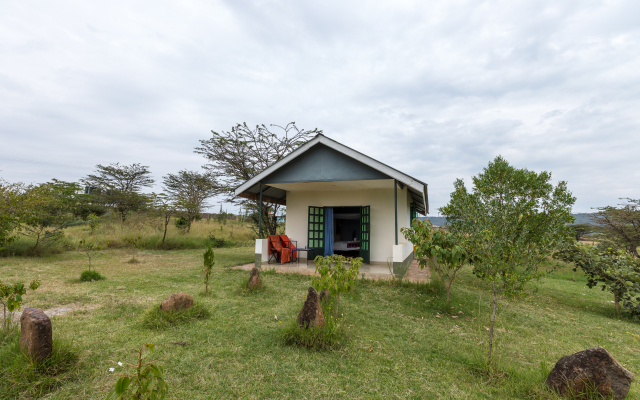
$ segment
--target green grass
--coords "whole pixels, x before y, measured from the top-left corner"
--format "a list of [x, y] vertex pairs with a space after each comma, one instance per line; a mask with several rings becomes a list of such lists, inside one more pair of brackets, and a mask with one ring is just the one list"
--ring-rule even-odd
[[14, 334], [12, 339], [0, 347], [0, 397], [5, 398], [38, 398], [62, 386], [69, 380], [78, 377], [76, 366], [79, 357], [70, 344], [65, 340], [55, 339], [53, 343], [53, 350], [51, 356], [42, 362], [38, 363], [28, 357], [21, 351], [19, 334]]
[[[578, 272], [574, 283], [570, 268], [565, 268], [542, 282], [530, 285], [530, 294], [522, 300], [501, 299], [497, 318], [496, 363], [486, 372], [487, 332], [491, 310], [490, 289], [465, 269], [452, 289], [451, 308], [445, 308], [445, 296], [442, 286], [401, 282], [359, 281], [351, 294], [343, 295], [340, 302], [341, 321], [346, 337], [337, 350], [317, 351], [285, 344], [282, 336], [288, 322], [295, 319], [303, 304], [312, 277], [292, 274], [261, 273], [264, 289], [250, 294], [237, 289], [247, 282], [249, 272], [225, 267], [254, 261], [253, 248], [215, 249], [216, 263], [210, 279], [210, 296], [203, 296], [202, 250], [138, 251], [139, 264], [127, 264], [131, 251], [111, 250], [97, 252], [91, 262], [108, 280], [80, 284], [77, 277], [88, 263], [85, 255], [74, 251], [46, 257], [0, 258], [3, 281], [28, 280], [40, 276], [42, 287], [24, 296], [25, 306], [45, 308], [68, 306], [75, 310], [52, 319], [55, 338], [71, 343], [79, 360], [59, 385], [52, 387], [47, 399], [103, 399], [120, 376], [107, 370], [118, 362], [133, 362], [132, 353], [144, 343], [157, 343], [154, 356], [164, 368], [169, 390], [168, 399], [251, 398], [346, 398], [557, 399], [543, 387], [546, 376], [560, 357], [594, 346], [603, 346], [633, 374], [640, 372], [640, 345], [627, 332], [640, 333], [640, 325], [616, 315], [610, 293], [586, 289], [586, 278]], [[169, 294], [181, 291], [192, 294], [211, 313], [210, 317], [160, 329], [147, 329], [141, 322], [146, 310], [156, 306]], [[33, 392], [20, 388], [14, 396], [15, 379], [2, 367], [0, 398], [34, 398]], [[627, 399], [640, 399], [640, 392], [634, 383]]]
[[144, 314], [141, 321], [144, 326], [148, 328], [159, 329], [163, 329], [172, 326], [183, 324], [200, 319], [208, 318], [210, 314], [209, 310], [202, 303], [195, 301], [191, 307], [184, 310], [169, 312], [164, 312], [160, 309], [159, 305], [149, 308]]

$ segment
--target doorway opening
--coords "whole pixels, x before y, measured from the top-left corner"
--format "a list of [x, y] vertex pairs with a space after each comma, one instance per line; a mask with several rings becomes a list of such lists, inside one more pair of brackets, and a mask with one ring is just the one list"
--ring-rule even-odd
[[339, 254], [348, 257], [360, 257], [361, 243], [362, 234], [360, 221], [361, 217], [361, 211], [362, 207], [333, 207], [334, 242], [333, 247], [334, 254]]

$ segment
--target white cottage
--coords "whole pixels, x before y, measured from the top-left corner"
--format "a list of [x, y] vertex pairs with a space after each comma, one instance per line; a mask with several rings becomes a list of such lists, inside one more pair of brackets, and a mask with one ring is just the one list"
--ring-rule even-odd
[[[382, 265], [392, 262], [395, 270], [399, 265], [411, 262], [413, 258], [413, 247], [403, 236], [399, 229], [409, 226], [418, 213], [426, 216], [428, 209], [427, 184], [322, 135], [319, 134], [284, 158], [234, 190], [237, 196], [286, 205], [286, 234], [300, 248], [312, 248], [309, 257], [336, 253], [363, 258], [365, 264]], [[268, 261], [267, 239], [258, 239], [256, 243], [256, 265]], [[304, 258], [306, 251], [299, 255]]]

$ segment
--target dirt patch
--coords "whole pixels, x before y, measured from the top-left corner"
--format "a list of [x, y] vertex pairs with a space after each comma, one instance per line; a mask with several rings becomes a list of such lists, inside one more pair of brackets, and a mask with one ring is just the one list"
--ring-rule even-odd
[[[53, 307], [45, 310], [43, 310], [46, 315], [51, 318], [55, 316], [61, 316], [73, 311], [77, 311], [79, 310], [86, 311], [95, 309], [100, 306], [96, 304], [87, 304], [73, 303], [57, 307]], [[19, 322], [22, 312], [18, 311], [13, 313], [13, 322]], [[4, 321], [1, 314], [0, 312], [0, 321]]]

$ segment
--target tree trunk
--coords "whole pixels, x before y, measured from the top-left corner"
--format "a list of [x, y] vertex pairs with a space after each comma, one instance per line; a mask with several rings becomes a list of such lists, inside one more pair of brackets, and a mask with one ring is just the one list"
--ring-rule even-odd
[[164, 232], [162, 240], [161, 248], [162, 247], [163, 249], [164, 245], [167, 232], [168, 225], [170, 220], [170, 216], [169, 218], [165, 217]]
[[493, 335], [494, 329], [494, 323], [496, 315], [497, 309], [497, 290], [495, 280], [493, 283], [493, 309], [490, 326], [489, 335], [489, 339], [488, 362], [488, 367], [490, 367], [492, 360]]

